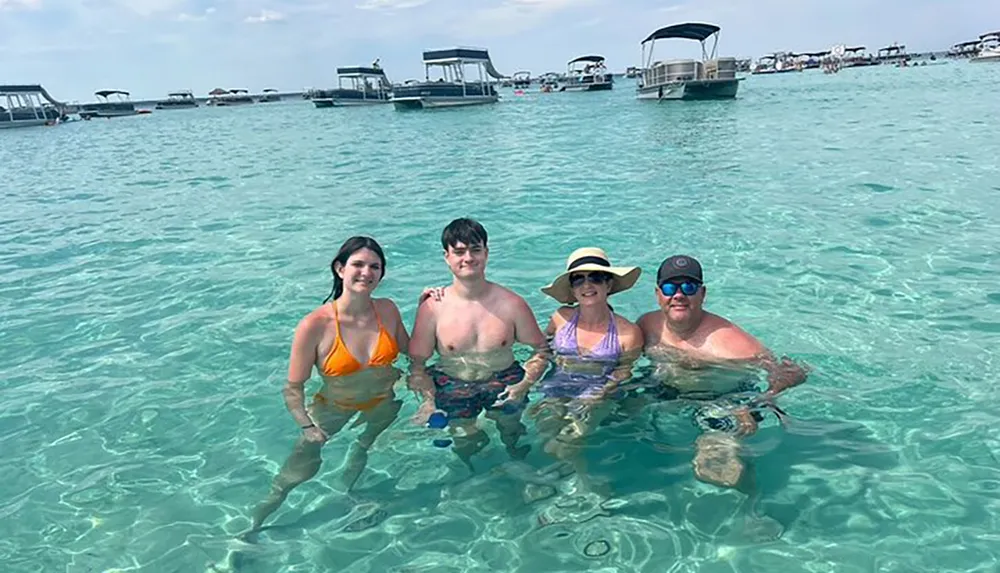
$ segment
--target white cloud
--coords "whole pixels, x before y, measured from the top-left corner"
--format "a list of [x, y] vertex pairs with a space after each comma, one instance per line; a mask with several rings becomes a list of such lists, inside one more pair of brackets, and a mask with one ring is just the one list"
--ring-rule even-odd
[[117, 0], [112, 4], [116, 4], [122, 8], [143, 17], [148, 17], [161, 14], [166, 14], [175, 12], [182, 7], [186, 0]]
[[361, 3], [356, 5], [355, 7], [362, 10], [391, 10], [408, 9], [418, 7], [426, 4], [431, 0], [365, 0]]
[[0, 10], [31, 10], [40, 8], [42, 3], [41, 0], [0, 0]]
[[275, 22], [285, 20], [286, 16], [282, 13], [266, 9], [262, 9], [258, 15], [254, 16], [249, 16], [244, 19], [244, 22], [249, 23], [262, 23]]
[[571, 5], [585, 3], [580, 0], [508, 0], [508, 4], [517, 4], [527, 6], [532, 6], [542, 8], [548, 10], [557, 10]]
[[519, 11], [523, 13], [534, 14], [545, 14], [560, 11], [569, 8], [592, 4], [595, 0], [505, 0], [501, 6], [511, 8]]
[[197, 14], [181, 13], [176, 17], [176, 21], [183, 22], [199, 22], [207, 20], [216, 10], [215, 8], [211, 7], [205, 10], [202, 14]]

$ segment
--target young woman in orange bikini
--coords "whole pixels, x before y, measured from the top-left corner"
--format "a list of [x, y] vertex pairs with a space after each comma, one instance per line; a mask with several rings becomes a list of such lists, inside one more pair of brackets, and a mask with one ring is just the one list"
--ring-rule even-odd
[[[302, 432], [290, 456], [273, 482], [269, 498], [254, 511], [251, 532], [258, 530], [266, 518], [278, 509], [291, 490], [316, 475], [321, 465], [321, 448], [328, 439], [343, 428], [357, 413], [361, 415], [352, 427], [365, 424], [365, 428], [351, 448], [345, 463], [343, 481], [349, 491], [365, 468], [368, 450], [380, 434], [395, 420], [401, 405], [392, 389], [401, 372], [392, 366], [400, 351], [408, 346], [409, 338], [396, 305], [390, 299], [374, 299], [371, 295], [385, 274], [385, 256], [377, 242], [367, 237], [352, 237], [343, 244], [331, 264], [334, 281], [333, 291], [324, 304], [304, 317], [296, 328], [291, 351], [287, 383], [284, 389], [286, 406]], [[304, 386], [315, 368], [323, 378], [323, 386], [307, 409], [304, 403]]]

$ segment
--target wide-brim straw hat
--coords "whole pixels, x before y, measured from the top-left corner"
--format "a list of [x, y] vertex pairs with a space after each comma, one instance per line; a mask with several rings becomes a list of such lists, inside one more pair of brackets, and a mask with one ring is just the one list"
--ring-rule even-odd
[[553, 282], [540, 290], [563, 304], [572, 304], [577, 302], [572, 292], [569, 278], [572, 273], [597, 271], [611, 274], [614, 278], [608, 295], [628, 290], [636, 283], [641, 274], [641, 269], [635, 266], [625, 267], [617, 267], [612, 265], [610, 260], [603, 249], [592, 247], [586, 247], [575, 250], [568, 258], [565, 271], [556, 278]]

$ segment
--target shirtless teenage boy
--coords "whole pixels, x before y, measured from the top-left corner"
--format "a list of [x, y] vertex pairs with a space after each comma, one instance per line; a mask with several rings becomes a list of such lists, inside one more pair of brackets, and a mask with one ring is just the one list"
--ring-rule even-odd
[[[508, 289], [486, 279], [485, 272], [489, 254], [487, 232], [478, 221], [462, 218], [451, 222], [442, 233], [443, 256], [453, 275], [453, 281], [439, 301], [436, 297], [427, 298], [418, 309], [409, 348], [411, 360], [410, 388], [420, 395], [422, 403], [414, 419], [416, 424], [424, 424], [435, 410], [443, 410], [447, 415], [456, 453], [472, 470], [471, 457], [488, 445], [489, 437], [475, 422], [482, 412], [495, 423], [508, 453], [515, 458], [524, 458], [529, 446], [517, 446], [518, 439], [526, 432], [521, 418], [529, 390], [545, 371], [549, 362], [548, 345], [532, 311], [524, 299]], [[513, 349], [515, 342], [531, 346], [535, 353], [522, 365], [515, 360]], [[437, 351], [438, 362], [428, 368], [425, 363]]]

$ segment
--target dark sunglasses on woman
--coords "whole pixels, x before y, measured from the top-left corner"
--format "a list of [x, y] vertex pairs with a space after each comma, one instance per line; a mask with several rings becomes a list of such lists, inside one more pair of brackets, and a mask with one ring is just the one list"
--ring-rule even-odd
[[595, 285], [601, 285], [610, 281], [612, 277], [609, 273], [601, 272], [592, 272], [588, 273], [580, 273], [570, 275], [569, 280], [571, 288], [576, 288], [584, 284], [585, 281]]

